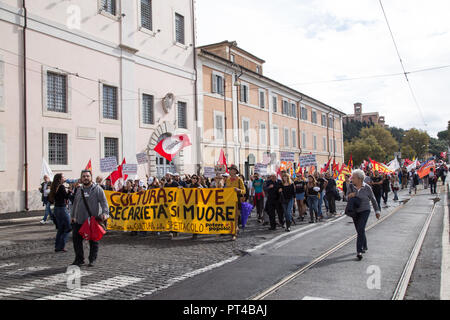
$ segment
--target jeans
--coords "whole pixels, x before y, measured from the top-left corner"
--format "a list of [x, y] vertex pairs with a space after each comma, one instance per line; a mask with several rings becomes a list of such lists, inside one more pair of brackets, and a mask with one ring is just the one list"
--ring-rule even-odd
[[[79, 233], [79, 231], [82, 226], [81, 224], [73, 224], [73, 242], [75, 254], [76, 255], [75, 260], [77, 262], [84, 262], [83, 240], [82, 236]], [[89, 256], [89, 260], [90, 262], [94, 262], [97, 258], [99, 246], [99, 243], [95, 241], [89, 241], [90, 251]]]
[[386, 191], [383, 191], [382, 196], [384, 203], [386, 204], [388, 200], [388, 193], [390, 192]]
[[56, 221], [57, 228], [57, 232], [55, 242], [55, 250], [60, 250], [64, 249], [67, 242], [68, 236], [71, 230], [70, 216], [66, 208], [67, 207], [54, 207], [54, 214]]
[[438, 182], [434, 180], [430, 180], [429, 185], [430, 185], [431, 193], [432, 194], [436, 194], [437, 183]]
[[[322, 205], [324, 201], [326, 201], [325, 197], [325, 193], [323, 190], [320, 194], [320, 198], [318, 198], [318, 216], [322, 217]], [[328, 208], [328, 203], [327, 202], [325, 203], [327, 210]]]
[[398, 191], [396, 190], [392, 191], [394, 192], [394, 201], [398, 201], [399, 200], [398, 195]]
[[256, 204], [257, 218], [259, 219], [263, 219], [264, 200], [264, 197], [260, 197], [257, 199], [255, 199]]
[[362, 253], [362, 250], [367, 250], [367, 241], [365, 232], [365, 228], [370, 214], [370, 210], [366, 210], [357, 214], [356, 218], [353, 218], [353, 220], [357, 234], [357, 240], [356, 247], [357, 253]]
[[313, 221], [319, 217], [317, 216], [321, 216], [319, 213], [319, 206], [318, 208], [319, 201], [318, 196], [314, 195], [308, 195], [307, 200], [310, 212], [310, 217], [312, 222]]
[[381, 209], [381, 199], [382, 195], [381, 192], [378, 192], [374, 193], [374, 195], [375, 197], [379, 208]]
[[294, 202], [294, 197], [287, 202], [283, 203], [283, 207], [284, 215], [286, 223], [286, 228], [289, 228], [291, 224], [292, 219], [292, 215]]
[[45, 213], [43, 219], [41, 220], [46, 221], [47, 221], [48, 216], [52, 217], [51, 205], [50, 202], [49, 202], [47, 197], [44, 197]]

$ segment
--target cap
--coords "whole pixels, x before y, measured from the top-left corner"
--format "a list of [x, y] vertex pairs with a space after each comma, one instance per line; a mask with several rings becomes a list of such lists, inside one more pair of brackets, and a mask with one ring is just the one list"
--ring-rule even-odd
[[171, 174], [174, 176], [180, 176], [179, 173], [173, 173], [175, 174]]

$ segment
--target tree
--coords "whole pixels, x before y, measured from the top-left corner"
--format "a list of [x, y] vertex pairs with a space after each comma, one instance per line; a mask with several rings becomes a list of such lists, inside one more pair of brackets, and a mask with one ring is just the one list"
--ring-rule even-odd
[[375, 136], [370, 135], [363, 138], [358, 138], [351, 142], [346, 141], [344, 145], [345, 153], [345, 158], [349, 159], [351, 153], [355, 165], [358, 165], [370, 157], [374, 160], [381, 162], [386, 161], [386, 153], [382, 146], [378, 142]]
[[390, 132], [390, 131], [378, 125], [373, 126], [375, 127], [365, 128], [361, 129], [360, 137], [363, 139], [373, 136], [384, 151], [385, 156], [379, 159], [380, 160], [374, 159], [381, 162], [392, 160], [394, 153], [399, 150], [399, 145]]
[[441, 153], [447, 151], [447, 141], [445, 140], [439, 140], [434, 138], [430, 138], [430, 143], [429, 152], [434, 156], [435, 156], [439, 157]]
[[449, 133], [448, 135], [449, 131], [447, 130], [439, 132], [438, 132], [437, 136], [440, 141], [445, 141], [446, 143], [449, 137]]
[[393, 127], [388, 128], [388, 129], [399, 144], [402, 144], [402, 142], [405, 132], [405, 130], [401, 128]]
[[410, 160], [416, 157], [416, 153], [413, 148], [409, 145], [405, 145], [407, 146], [402, 146], [401, 151], [403, 160], [404, 159], [410, 159]]
[[411, 146], [411, 147], [415, 152], [418, 158], [421, 159], [428, 152], [429, 148], [430, 137], [429, 136], [426, 132], [418, 130], [413, 128], [406, 132], [406, 133], [403, 139], [403, 146]]

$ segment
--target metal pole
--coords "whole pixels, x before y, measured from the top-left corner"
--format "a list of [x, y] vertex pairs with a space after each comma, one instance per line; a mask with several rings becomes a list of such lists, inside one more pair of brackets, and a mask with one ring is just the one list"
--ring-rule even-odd
[[26, 40], [27, 18], [27, 13], [26, 4], [25, 0], [23, 0], [24, 19], [23, 36], [23, 82], [24, 80], [23, 89], [23, 98], [24, 126], [24, 161], [25, 195], [25, 210], [29, 212], [28, 193], [28, 150], [27, 129], [27, 74], [26, 70], [27, 66], [26, 59], [27, 54], [26, 51]]

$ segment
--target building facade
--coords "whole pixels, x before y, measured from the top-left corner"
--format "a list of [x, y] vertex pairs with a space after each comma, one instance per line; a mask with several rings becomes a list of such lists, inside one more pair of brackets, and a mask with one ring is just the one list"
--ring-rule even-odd
[[362, 104], [360, 103], [355, 103], [354, 106], [354, 114], [344, 116], [344, 123], [351, 122], [349, 121], [354, 121], [370, 123], [378, 124], [383, 127], [386, 127], [385, 118], [384, 116], [380, 116], [378, 112], [368, 113], [363, 113], [362, 110]]
[[315, 154], [319, 166], [323, 166], [331, 158], [335, 158], [336, 163], [342, 163], [344, 155], [343, 144], [342, 118], [344, 113], [315, 99], [277, 82], [263, 75], [263, 65], [265, 61], [238, 47], [235, 42], [226, 41], [197, 48], [198, 56], [198, 92], [202, 93], [199, 98], [199, 109], [200, 145], [198, 158], [202, 160], [201, 166], [214, 166], [218, 161], [221, 149], [226, 152], [228, 164], [233, 163], [239, 166], [241, 173], [247, 176], [253, 173], [255, 163], [262, 163], [265, 157], [271, 157], [271, 170], [281, 159], [281, 152], [295, 153], [296, 167], [300, 155]]
[[54, 173], [63, 172], [66, 178], [77, 178], [91, 158], [94, 175], [109, 175], [100, 171], [99, 159], [114, 156], [120, 164], [125, 157], [127, 163], [136, 163], [136, 153], [148, 153], [149, 163], [139, 167], [138, 176], [144, 180], [146, 175], [163, 175], [166, 171], [191, 172], [196, 170], [197, 152], [185, 149], [170, 163], [155, 154], [152, 148], [165, 136], [187, 133], [194, 147], [198, 145], [195, 120], [195, 25], [193, 0], [81, 0], [50, 2], [46, 1], [26, 1], [26, 8], [22, 8], [24, 1], [0, 0], [0, 169], [0, 213], [17, 211], [42, 209], [39, 192], [41, 167], [45, 158]]

